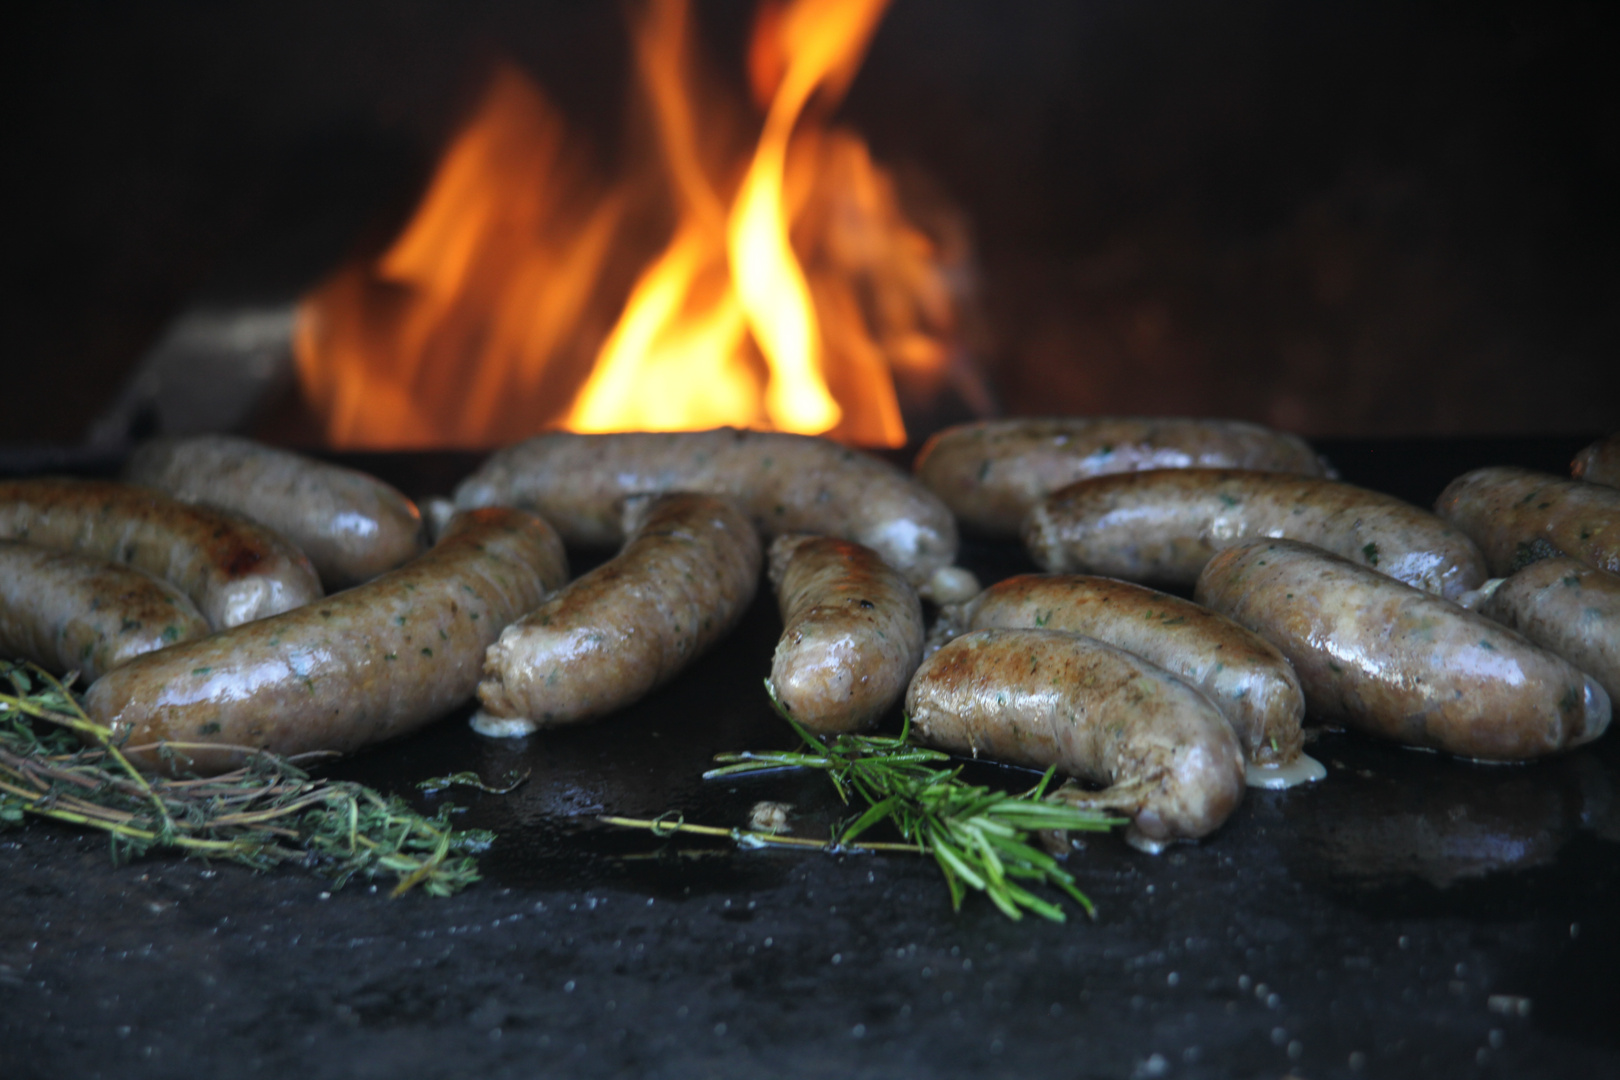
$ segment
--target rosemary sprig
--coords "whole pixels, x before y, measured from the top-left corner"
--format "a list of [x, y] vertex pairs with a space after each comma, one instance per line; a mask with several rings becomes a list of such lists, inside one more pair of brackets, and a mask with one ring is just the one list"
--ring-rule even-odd
[[[386, 797], [357, 783], [312, 779], [291, 760], [256, 751], [242, 768], [214, 777], [173, 779], [143, 775], [128, 761], [110, 730], [90, 719], [69, 687], [34, 665], [0, 661], [0, 671], [15, 693], [0, 692], [0, 828], [19, 825], [28, 813], [108, 833], [114, 862], [123, 862], [155, 849], [172, 848], [190, 855], [229, 860], [260, 870], [293, 863], [330, 874], [337, 888], [354, 878], [396, 877], [395, 896], [418, 886], [431, 895], [450, 896], [479, 879], [474, 853], [486, 849], [494, 837], [483, 830], [453, 830], [448, 803], [432, 819], [415, 812], [398, 797]], [[169, 743], [158, 750], [172, 760], [188, 746]]]
[[[1026, 910], [1060, 923], [1066, 919], [1064, 909], [1030, 891], [1021, 882], [1055, 886], [1094, 917], [1094, 907], [1055, 857], [1030, 842], [1030, 832], [1105, 831], [1127, 820], [1046, 798], [1055, 770], [1049, 770], [1033, 788], [1017, 795], [970, 784], [960, 778], [960, 767], [946, 767], [950, 755], [910, 743], [908, 717], [899, 736], [843, 735], [821, 738], [802, 727], [783, 708], [768, 680], [766, 686], [774, 708], [799, 734], [804, 746], [797, 751], [728, 753], [715, 757], [720, 766], [704, 774], [705, 779], [735, 776], [782, 768], [805, 768], [823, 770], [846, 805], [857, 796], [867, 807], [826, 841], [792, 841], [797, 846], [902, 850], [933, 855], [945, 878], [956, 911], [968, 890], [982, 891], [1007, 917], [1020, 920]], [[783, 844], [787, 838], [664, 820], [602, 819], [610, 823], [652, 828], [654, 832], [702, 832], [752, 844]], [[868, 830], [887, 820], [907, 843], [903, 844], [857, 843]]]

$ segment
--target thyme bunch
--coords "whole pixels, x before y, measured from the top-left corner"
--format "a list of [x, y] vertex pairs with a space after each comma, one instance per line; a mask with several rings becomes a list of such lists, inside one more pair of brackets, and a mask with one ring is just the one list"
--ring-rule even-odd
[[[0, 692], [0, 828], [17, 826], [30, 814], [106, 832], [116, 864], [158, 849], [177, 849], [188, 855], [235, 862], [260, 871], [291, 863], [330, 875], [336, 888], [355, 878], [395, 877], [395, 897], [418, 886], [431, 895], [450, 896], [479, 879], [474, 853], [487, 849], [494, 837], [485, 831], [452, 829], [449, 804], [429, 819], [399, 800], [355, 783], [312, 778], [290, 759], [255, 751], [242, 768], [217, 776], [173, 779], [143, 774], [128, 761], [110, 730], [90, 719], [69, 686], [35, 666], [0, 660], [0, 673], [14, 692]], [[165, 749], [183, 753], [184, 744]]]

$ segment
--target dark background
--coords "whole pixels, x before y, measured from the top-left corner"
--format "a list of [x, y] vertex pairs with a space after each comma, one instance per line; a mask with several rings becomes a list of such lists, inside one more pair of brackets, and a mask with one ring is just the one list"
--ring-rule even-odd
[[[884, 160], [921, 166], [976, 224], [991, 342], [985, 366], [1006, 412], [1152, 412], [1246, 416], [1312, 435], [1591, 433], [1620, 427], [1620, 313], [1613, 205], [1619, 152], [1613, 40], [1597, 3], [1191, 3], [897, 0], [842, 111]], [[244, 277], [298, 289], [352, 246], [397, 224], [495, 56], [512, 56], [534, 73], [606, 158], [616, 153], [626, 83], [621, 8], [610, 3], [281, 1], [241, 3], [50, 4], [13, 23], [5, 162], [13, 192], [5, 254], [6, 443], [76, 442], [162, 327], [201, 292]], [[708, 50], [739, 83], [751, 3], [700, 3]]]

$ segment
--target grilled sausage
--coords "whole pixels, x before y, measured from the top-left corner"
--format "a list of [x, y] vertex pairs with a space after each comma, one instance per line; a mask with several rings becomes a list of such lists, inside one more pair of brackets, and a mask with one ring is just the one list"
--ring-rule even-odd
[[1576, 478], [1588, 482], [1602, 484], [1613, 487], [1620, 487], [1620, 433], [1615, 433], [1584, 448], [1574, 459], [1571, 464], [1572, 475]]
[[989, 420], [959, 425], [937, 433], [924, 444], [914, 465], [918, 478], [944, 501], [964, 526], [990, 536], [1015, 537], [1028, 512], [1045, 496], [1076, 481], [1102, 475], [1171, 468], [1234, 468], [1322, 476], [1325, 466], [1302, 439], [1241, 421], [1176, 418], [1076, 417]]
[[1285, 539], [1228, 548], [1212, 558], [1199, 579], [1196, 598], [1276, 644], [1300, 676], [1310, 713], [1385, 738], [1477, 759], [1511, 761], [1539, 757], [1589, 742], [1607, 729], [1611, 704], [1602, 687], [1568, 663], [1487, 618], [1324, 551]]
[[1436, 512], [1467, 534], [1481, 547], [1494, 576], [1507, 576], [1538, 559], [1562, 554], [1611, 573], [1620, 573], [1620, 490], [1515, 467], [1488, 467], [1469, 472], [1451, 482], [1437, 500]]
[[473, 726], [484, 734], [513, 735], [594, 718], [630, 704], [669, 679], [730, 630], [751, 602], [758, 584], [762, 554], [757, 532], [738, 506], [726, 499], [689, 492], [630, 501], [625, 512], [629, 540], [617, 556], [580, 578], [501, 633], [487, 651], [478, 695], [483, 708]]
[[1147, 659], [1204, 692], [1228, 718], [1251, 764], [1277, 767], [1299, 759], [1303, 743], [1304, 697], [1295, 673], [1278, 650], [1260, 637], [1205, 607], [1137, 585], [1106, 578], [1070, 575], [1023, 575], [1003, 580], [962, 606], [958, 617], [962, 631], [995, 628], [1042, 628], [1080, 633]]
[[560, 541], [547, 524], [519, 511], [492, 508], [463, 514], [432, 550], [401, 568], [317, 603], [140, 658], [109, 673], [90, 686], [85, 703], [91, 717], [128, 737], [128, 752], [147, 768], [160, 768], [164, 760], [154, 745], [165, 740], [182, 752], [176, 767], [209, 774], [236, 767], [256, 748], [289, 756], [312, 751], [345, 752], [419, 728], [473, 696], [484, 651], [503, 628], [567, 579], [566, 561]]
[[1470, 539], [1433, 515], [1390, 496], [1330, 480], [1251, 471], [1188, 469], [1114, 475], [1080, 482], [1054, 493], [1033, 510], [1024, 527], [1024, 540], [1036, 562], [1048, 571], [1086, 572], [1177, 587], [1191, 586], [1207, 560], [1220, 549], [1266, 537], [1287, 537], [1322, 547], [1424, 590], [1452, 599], [1486, 580], [1484, 560]]
[[397, 490], [369, 475], [233, 436], [211, 435], [180, 439], [159, 439], [140, 445], [133, 453], [123, 473], [125, 481], [157, 488], [186, 503], [205, 504], [231, 511], [272, 528], [295, 543], [310, 559], [327, 590], [339, 590], [364, 582], [417, 556], [422, 550], [422, 523], [416, 506]]
[[1081, 635], [1049, 630], [990, 629], [971, 632], [952, 640], [921, 665], [907, 692], [906, 709], [921, 740], [944, 749], [1041, 769], [1055, 764], [1060, 771], [1108, 787], [1076, 801], [1119, 809], [1132, 815], [1131, 840], [1150, 851], [1172, 840], [1202, 837], [1220, 826], [1241, 800], [1245, 785], [1243, 753], [1231, 726], [1204, 694], [1142, 658]]
[[222, 511], [187, 505], [154, 490], [106, 481], [48, 478], [0, 482], [0, 539], [21, 540], [48, 547], [69, 549], [123, 563], [169, 581], [189, 596], [214, 629], [222, 629], [295, 608], [323, 595], [315, 571], [303, 554], [274, 532]]
[[98, 558], [28, 544], [0, 541], [0, 655], [27, 658], [58, 675], [76, 669], [85, 684], [138, 655], [207, 635], [211, 629], [188, 598], [175, 587], [138, 570]]
[[829, 733], [855, 731], [872, 725], [899, 699], [921, 660], [924, 632], [922, 609], [914, 588], [870, 549], [846, 540], [800, 535], [779, 536], [769, 550], [769, 576], [776, 590], [784, 628], [774, 655], [770, 682], [779, 701], [794, 719], [814, 732]]
[[1515, 630], [1538, 645], [1562, 657], [1599, 681], [1613, 701], [1620, 698], [1620, 576], [1595, 569], [1577, 560], [1559, 557], [1540, 560], [1495, 585], [1475, 610]]
[[958, 542], [955, 520], [937, 497], [897, 468], [871, 456], [818, 437], [723, 428], [703, 432], [542, 435], [496, 453], [456, 489], [457, 507], [506, 504], [532, 509], [554, 524], [569, 544], [608, 546], [624, 540], [618, 510], [624, 497], [681, 490], [727, 496], [738, 501], [766, 537], [798, 532], [840, 537], [871, 547], [925, 595], [943, 602], [964, 599], [979, 590], [970, 572], [952, 566]]

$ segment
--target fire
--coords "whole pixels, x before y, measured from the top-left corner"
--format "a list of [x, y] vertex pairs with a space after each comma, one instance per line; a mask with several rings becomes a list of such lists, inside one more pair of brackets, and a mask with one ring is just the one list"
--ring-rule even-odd
[[[860, 136], [822, 121], [853, 79], [887, 0], [768, 0], [760, 9], [748, 58], [750, 82], [764, 117], [749, 142], [725, 138], [737, 109], [699, 93], [686, 0], [652, 0], [633, 22], [636, 72], [648, 104], [657, 167], [600, 184], [543, 94], [514, 67], [498, 69], [481, 103], [447, 149], [411, 221], [381, 256], [345, 266], [301, 302], [295, 345], [300, 386], [334, 447], [481, 446], [510, 442], [552, 426], [581, 431], [702, 429], [723, 424], [829, 435], [863, 445], [902, 445], [906, 437], [895, 388], [896, 371], [915, 383], [943, 378], [955, 321], [947, 272], [932, 241], [904, 217], [889, 176], [873, 162]], [[637, 239], [661, 213], [669, 223], [666, 243], [635, 272]]]

